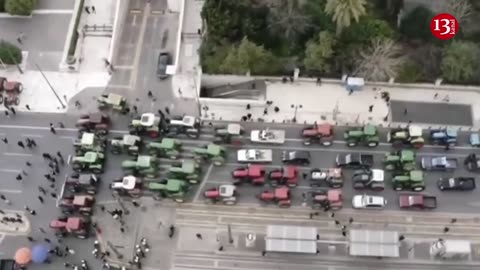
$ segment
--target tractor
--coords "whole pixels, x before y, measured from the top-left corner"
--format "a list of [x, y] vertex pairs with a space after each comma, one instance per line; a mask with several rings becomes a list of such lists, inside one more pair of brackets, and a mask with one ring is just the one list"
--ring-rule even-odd
[[333, 125], [325, 123], [325, 124], [309, 126], [302, 129], [302, 134], [301, 134], [304, 139], [303, 144], [306, 145], [310, 145], [313, 143], [318, 143], [324, 146], [331, 146], [333, 143], [333, 138], [334, 132]]
[[310, 191], [312, 203], [311, 204], [313, 209], [318, 209], [323, 208], [321, 209], [340, 210], [343, 206], [343, 195], [342, 190], [338, 189], [329, 189], [327, 190], [315, 190], [311, 192]]
[[425, 188], [424, 175], [422, 171], [418, 170], [413, 170], [411, 171], [402, 173], [402, 174], [393, 175], [392, 182], [394, 190], [399, 191], [409, 190], [419, 192], [419, 191], [423, 191]]
[[126, 160], [122, 162], [122, 168], [126, 174], [131, 174], [141, 176], [147, 178], [156, 178], [158, 175], [159, 167], [159, 161], [156, 157], [143, 155], [139, 155], [136, 160]]
[[122, 136], [124, 137], [116, 137], [111, 140], [110, 143], [111, 149], [110, 147], [110, 152], [115, 155], [121, 154], [125, 152], [132, 156], [138, 156], [141, 149], [142, 143], [143, 143], [141, 137], [134, 135], [126, 134]]
[[225, 205], [233, 205], [237, 203], [237, 196], [236, 187], [237, 186], [225, 184], [227, 185], [220, 185], [220, 186], [209, 189], [204, 192], [204, 196], [207, 200], [207, 202], [215, 204], [219, 202]]
[[294, 187], [298, 185], [299, 179], [298, 180], [299, 175], [298, 168], [294, 166], [286, 166], [281, 168], [272, 170], [268, 173], [268, 177], [269, 181], [272, 186], [285, 185], [290, 187]]
[[91, 132], [95, 133], [99, 135], [107, 135], [110, 127], [110, 118], [108, 115], [98, 112], [96, 113], [87, 114], [80, 116], [79, 120], [77, 121], [75, 126], [78, 128], [80, 132]]
[[283, 208], [287, 208], [291, 206], [291, 193], [289, 188], [284, 186], [280, 187], [278, 187], [273, 190], [266, 190], [262, 192], [258, 195], [259, 200], [260, 200], [266, 203], [272, 202], [277, 204], [278, 206]]
[[180, 179], [188, 181], [191, 184], [196, 184], [199, 182], [201, 171], [201, 167], [199, 163], [198, 163], [194, 160], [184, 160], [181, 162], [179, 162], [172, 164], [168, 171], [168, 178], [176, 179]]
[[200, 162], [203, 160], [210, 160], [216, 166], [220, 166], [224, 164], [226, 156], [226, 151], [225, 147], [217, 145], [217, 144], [212, 143], [204, 147], [196, 148], [193, 150], [195, 161]]
[[471, 153], [465, 158], [464, 163], [468, 171], [475, 172], [479, 172], [480, 170], [480, 157], [475, 154], [476, 153]]
[[0, 92], [3, 92], [3, 95], [0, 95], [0, 103], [2, 103], [3, 102], [5, 106], [18, 105], [20, 104], [20, 100], [18, 96], [20, 95], [20, 94], [24, 89], [23, 85], [21, 82], [13, 81], [9, 81], [5, 78], [4, 77], [0, 77]]
[[423, 131], [421, 127], [414, 125], [410, 125], [405, 128], [399, 128], [390, 130], [387, 134], [387, 142], [392, 143], [392, 147], [399, 148], [403, 146], [411, 146], [416, 149], [419, 149], [423, 147], [425, 143], [423, 136]]
[[253, 165], [249, 165], [244, 167], [236, 168], [236, 169], [232, 171], [232, 176], [234, 180], [234, 185], [239, 185], [245, 182], [249, 182], [253, 185], [264, 185], [265, 183], [265, 170], [263, 166], [259, 165]]
[[457, 139], [458, 133], [457, 129], [450, 127], [446, 127], [448, 128], [431, 130], [430, 133], [430, 140], [432, 145], [441, 145], [451, 147], [455, 146], [457, 143]]
[[142, 190], [143, 186], [143, 180], [140, 178], [136, 177], [132, 175], [127, 175], [122, 178], [114, 180], [110, 185], [110, 188], [114, 194], [117, 194], [121, 196], [128, 196], [132, 198], [138, 198], [142, 196], [143, 192]]
[[60, 217], [50, 222], [49, 227], [54, 230], [55, 236], [60, 237], [74, 236], [80, 239], [88, 239], [90, 232], [91, 221], [89, 217]]
[[78, 213], [85, 216], [91, 216], [93, 213], [93, 207], [95, 203], [95, 198], [91, 195], [72, 195], [74, 196], [63, 197], [59, 202], [58, 206], [62, 211], [65, 214], [71, 215], [72, 214]]
[[94, 196], [97, 192], [100, 180], [100, 178], [94, 174], [81, 174], [75, 173], [66, 178], [65, 185], [65, 189], [73, 193], [86, 193]]
[[241, 137], [244, 133], [244, 130], [242, 126], [238, 124], [229, 124], [225, 127], [217, 128], [215, 128], [214, 141], [214, 143], [221, 144], [229, 144], [240, 145], [242, 144]]
[[416, 157], [415, 152], [410, 150], [403, 150], [399, 151], [386, 154], [383, 162], [385, 166], [385, 170], [394, 171], [392, 170], [401, 171], [410, 171], [415, 169]]
[[160, 182], [149, 182], [147, 186], [148, 190], [152, 191], [155, 195], [153, 197], [154, 199], [159, 200], [163, 198], [169, 198], [173, 199], [176, 203], [182, 203], [185, 201], [185, 197], [188, 191], [189, 187], [188, 183], [182, 180], [172, 179], [167, 179]]
[[161, 116], [157, 116], [153, 113], [143, 113], [140, 117], [134, 118], [129, 126], [129, 130], [130, 134], [134, 135], [143, 136], [148, 136], [152, 138], [156, 138], [160, 136], [161, 132], [162, 118]]
[[72, 158], [72, 169], [77, 172], [85, 172], [90, 171], [96, 174], [100, 174], [104, 172], [104, 168], [105, 156], [103, 153], [97, 152], [87, 152], [82, 156], [76, 156]]
[[363, 144], [371, 148], [378, 146], [380, 140], [378, 135], [378, 131], [376, 127], [372, 125], [366, 125], [361, 128], [354, 128], [349, 130], [344, 133], [344, 138], [346, 141], [347, 146], [352, 147], [356, 146], [360, 144]]
[[150, 142], [147, 146], [148, 153], [153, 156], [160, 157], [168, 158], [173, 160], [178, 159], [182, 150], [182, 143], [180, 140], [169, 138], [163, 138], [161, 142]]
[[166, 132], [165, 136], [170, 137], [175, 137], [179, 135], [186, 135], [187, 137], [196, 139], [199, 138], [200, 134], [201, 122], [200, 118], [192, 116], [188, 116], [175, 116], [170, 119], [166, 119]]
[[99, 98], [98, 96], [97, 102], [98, 108], [101, 110], [109, 108], [111, 108], [116, 111], [118, 111], [123, 114], [127, 114], [130, 110], [128, 106], [126, 98], [120, 95], [111, 93], [109, 94], [102, 94]]
[[73, 143], [76, 155], [82, 155], [86, 153], [87, 152], [101, 152], [103, 153], [106, 147], [106, 140], [102, 137], [96, 136], [95, 134], [91, 133], [86, 133], [86, 132], [82, 134], [80, 139], [75, 140], [74, 143]]

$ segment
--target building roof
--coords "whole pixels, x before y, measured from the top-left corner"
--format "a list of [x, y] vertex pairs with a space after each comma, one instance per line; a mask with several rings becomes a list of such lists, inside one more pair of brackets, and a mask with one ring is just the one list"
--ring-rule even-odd
[[350, 255], [355, 256], [364, 256], [387, 257], [399, 257], [399, 236], [398, 232], [394, 231], [386, 231], [364, 230], [350, 230], [349, 237], [349, 249]]
[[266, 242], [266, 252], [278, 252], [301, 253], [306, 253], [315, 254], [317, 250], [317, 229], [314, 227], [288, 226], [270, 225], [267, 227]]

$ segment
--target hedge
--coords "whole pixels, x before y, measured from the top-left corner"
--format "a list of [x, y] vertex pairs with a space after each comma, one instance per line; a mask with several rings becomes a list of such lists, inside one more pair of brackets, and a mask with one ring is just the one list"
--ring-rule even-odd
[[80, 2], [78, 10], [76, 16], [74, 27], [68, 52], [68, 56], [73, 56], [75, 53], [76, 48], [79, 35], [78, 34], [79, 29], [78, 29], [80, 21], [84, 6], [84, 0], [80, 0]]
[[0, 41], [0, 59], [4, 64], [9, 65], [20, 64], [22, 61], [22, 54], [21, 49], [10, 43], [4, 41]]

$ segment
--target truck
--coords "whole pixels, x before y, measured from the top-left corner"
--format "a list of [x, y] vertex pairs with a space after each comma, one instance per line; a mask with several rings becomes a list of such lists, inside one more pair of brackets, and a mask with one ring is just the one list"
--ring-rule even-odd
[[351, 153], [347, 154], [338, 154], [336, 158], [336, 165], [337, 167], [346, 168], [351, 168], [355, 169], [362, 168], [369, 168], [374, 165], [373, 164], [374, 159], [373, 155], [369, 154], [354, 153]]
[[455, 158], [449, 158], [445, 156], [441, 156], [443, 157], [426, 157], [422, 158], [421, 162], [421, 166], [423, 170], [430, 171], [451, 171], [455, 170], [458, 166], [458, 160]]
[[436, 258], [442, 259], [446, 259], [463, 260], [468, 259], [471, 255], [472, 251], [471, 242], [466, 240], [452, 240], [448, 239], [446, 240], [442, 239], [438, 239], [438, 240], [432, 243], [430, 247], [430, 255]]
[[250, 138], [251, 142], [257, 143], [274, 144], [283, 144], [285, 141], [285, 131], [283, 130], [271, 130], [267, 128], [268, 129], [260, 130], [253, 130], [252, 129]]
[[437, 206], [437, 198], [434, 196], [423, 194], [404, 193], [399, 195], [399, 207], [402, 209], [435, 209]]
[[273, 161], [273, 151], [270, 149], [241, 149], [237, 151], [237, 162], [254, 163], [269, 163]]

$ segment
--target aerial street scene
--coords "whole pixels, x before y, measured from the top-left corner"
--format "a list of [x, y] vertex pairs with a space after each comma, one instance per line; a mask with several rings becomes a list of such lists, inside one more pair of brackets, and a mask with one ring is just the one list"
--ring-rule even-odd
[[476, 189], [480, 166], [480, 0], [30, 0], [0, 0], [0, 251], [0, 270], [98, 270], [103, 269], [138, 270], [449, 270], [480, 269], [480, 189]]

